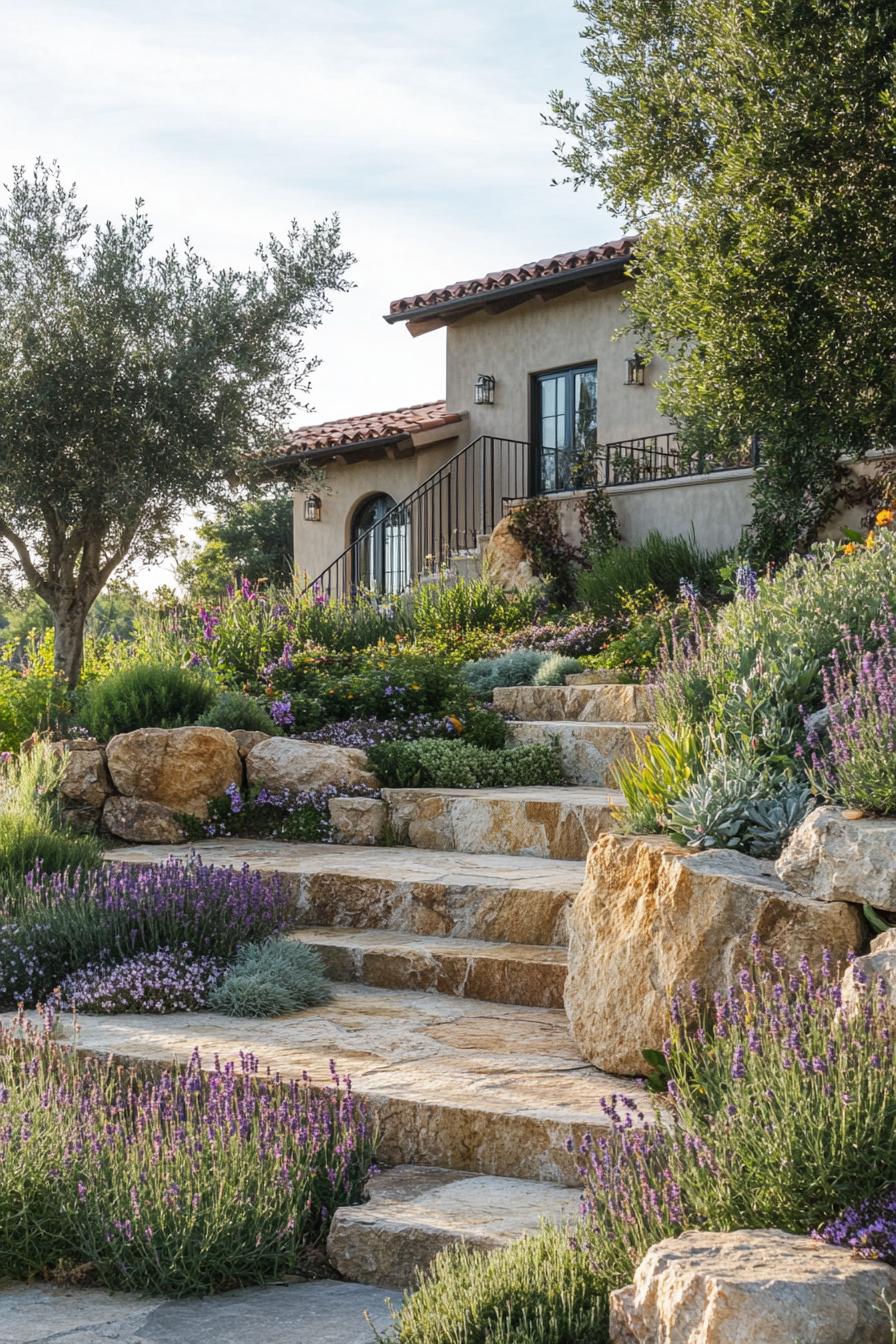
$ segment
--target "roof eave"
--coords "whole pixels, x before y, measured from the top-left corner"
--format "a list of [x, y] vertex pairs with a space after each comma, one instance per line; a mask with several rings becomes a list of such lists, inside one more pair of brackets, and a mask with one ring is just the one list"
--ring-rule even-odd
[[574, 286], [615, 271], [624, 276], [626, 265], [633, 259], [630, 253], [604, 261], [523, 281], [430, 305], [422, 305], [405, 311], [385, 314], [383, 319], [389, 324], [418, 321], [425, 322], [448, 316], [460, 316], [466, 311], [487, 308], [490, 304], [499, 303], [513, 296], [526, 295], [531, 296], [558, 286]]
[[402, 433], [374, 439], [361, 440], [332, 444], [266, 459], [262, 465], [269, 468], [285, 467], [326, 462], [336, 458], [361, 456], [373, 450], [385, 450], [390, 447], [396, 447], [406, 442], [412, 445], [412, 435], [406, 431]]

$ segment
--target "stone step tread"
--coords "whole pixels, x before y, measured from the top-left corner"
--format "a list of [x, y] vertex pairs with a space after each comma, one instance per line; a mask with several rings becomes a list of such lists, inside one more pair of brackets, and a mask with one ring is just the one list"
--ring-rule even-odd
[[[638, 1098], [647, 1114], [651, 1109], [647, 1092], [631, 1082], [604, 1074], [582, 1060], [570, 1037], [563, 1010], [502, 1005], [444, 995], [340, 985], [328, 1004], [277, 1019], [237, 1019], [211, 1013], [78, 1017], [78, 1048], [130, 1060], [187, 1062], [198, 1045], [205, 1067], [212, 1067], [214, 1056], [238, 1060], [241, 1050], [256, 1053], [261, 1071], [269, 1068], [287, 1078], [300, 1078], [306, 1069], [314, 1081], [327, 1082], [330, 1060], [351, 1077], [355, 1093], [366, 1098], [381, 1133], [379, 1160], [388, 1164], [422, 1163], [484, 1173], [575, 1184], [575, 1159], [565, 1146], [568, 1135], [578, 1142], [587, 1131], [605, 1131], [610, 1124], [599, 1102], [620, 1091]], [[72, 1023], [60, 1020], [62, 1040], [74, 1039]]]
[[441, 883], [456, 888], [466, 886], [558, 891], [576, 894], [584, 877], [584, 862], [572, 860], [553, 860], [523, 855], [471, 854], [403, 847], [302, 844], [264, 840], [218, 839], [183, 845], [124, 846], [106, 852], [108, 861], [147, 865], [163, 863], [169, 858], [184, 859], [195, 853], [204, 863], [233, 867], [249, 866], [253, 870], [290, 875], [324, 874], [351, 879], [379, 878], [397, 882]]
[[621, 791], [605, 787], [581, 785], [557, 786], [531, 786], [527, 785], [477, 789], [449, 788], [385, 788], [382, 795], [389, 801], [394, 799], [423, 801], [436, 798], [455, 799], [468, 799], [486, 803], [504, 802], [516, 800], [534, 803], [556, 803], [568, 808], [614, 806], [624, 804], [624, 796]]
[[519, 720], [546, 720], [601, 722], [641, 722], [653, 718], [655, 694], [653, 686], [617, 685], [564, 685], [500, 687], [493, 692], [493, 703], [501, 713]]
[[541, 720], [527, 719], [512, 721], [508, 725], [511, 730], [518, 728], [539, 728], [554, 732], [580, 732], [584, 734], [600, 730], [607, 730], [646, 733], [655, 730], [655, 724], [649, 721], [589, 720], [569, 719]]
[[287, 936], [293, 939], [321, 946], [331, 946], [360, 951], [413, 952], [432, 957], [481, 958], [504, 961], [523, 961], [546, 965], [565, 966], [567, 961], [567, 951], [565, 947], [440, 936], [429, 936], [384, 929], [349, 929], [331, 926], [307, 926]]
[[573, 1223], [580, 1209], [577, 1191], [537, 1182], [430, 1167], [401, 1166], [380, 1172], [368, 1184], [369, 1201], [337, 1211], [327, 1242], [328, 1257], [342, 1276], [355, 1282], [404, 1288], [413, 1286], [417, 1271], [425, 1269], [443, 1247], [461, 1242], [475, 1249], [494, 1250], [537, 1232], [544, 1221], [561, 1226]]
[[567, 956], [564, 947], [423, 935], [379, 929], [354, 930], [335, 927], [308, 927], [290, 936], [317, 948], [329, 977], [336, 982], [362, 984], [388, 989], [422, 990], [496, 1003], [554, 1008], [563, 1007]]

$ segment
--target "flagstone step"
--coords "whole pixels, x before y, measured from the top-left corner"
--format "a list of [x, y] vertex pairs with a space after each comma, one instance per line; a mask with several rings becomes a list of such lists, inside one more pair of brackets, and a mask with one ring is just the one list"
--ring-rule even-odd
[[286, 1079], [301, 1078], [306, 1069], [314, 1082], [327, 1083], [330, 1059], [352, 1080], [354, 1093], [366, 1101], [379, 1132], [378, 1160], [385, 1165], [417, 1164], [575, 1186], [577, 1158], [566, 1146], [570, 1136], [574, 1150], [587, 1132], [606, 1132], [611, 1122], [600, 1103], [620, 1091], [637, 1099], [647, 1115], [652, 1109], [645, 1089], [602, 1073], [581, 1059], [569, 1035], [565, 1015], [561, 1010], [492, 1004], [444, 995], [337, 985], [332, 1001], [315, 1009], [275, 1019], [237, 1019], [206, 1012], [166, 1015], [79, 1016], [77, 1026], [61, 1017], [59, 1036], [92, 1053], [164, 1066], [174, 1060], [185, 1064], [198, 1047], [204, 1068], [214, 1068], [214, 1059], [238, 1059], [241, 1051], [255, 1053], [262, 1073], [269, 1068]]
[[565, 685], [598, 686], [634, 684], [624, 674], [612, 669], [589, 669], [583, 672], [568, 674], [565, 678]]
[[566, 911], [584, 881], [584, 863], [514, 855], [472, 854], [401, 847], [295, 844], [274, 841], [221, 839], [180, 846], [149, 845], [123, 847], [106, 852], [107, 860], [143, 865], [157, 864], [171, 857], [185, 859], [195, 852], [203, 862], [279, 874], [294, 889], [296, 900], [295, 926], [327, 926], [384, 929], [503, 942], [557, 945], [565, 943]]
[[613, 827], [613, 809], [623, 806], [623, 795], [613, 790], [587, 787], [523, 787], [486, 789], [384, 789], [393, 834], [397, 841], [424, 848], [482, 854], [509, 854], [568, 860], [583, 860], [599, 834]]
[[571, 784], [610, 787], [615, 783], [614, 765], [632, 757], [637, 743], [645, 739], [650, 731], [649, 723], [594, 722], [557, 720], [553, 721], [521, 721], [508, 723], [508, 737], [512, 745], [559, 742], [562, 765]]
[[653, 714], [655, 690], [653, 686], [636, 684], [610, 684], [588, 685], [572, 685], [499, 687], [493, 691], [493, 703], [501, 713], [515, 719], [540, 721], [559, 720], [641, 724], [650, 720]]
[[358, 982], [380, 988], [422, 990], [506, 1004], [562, 1008], [567, 959], [565, 948], [437, 937], [380, 930], [349, 930], [333, 928], [305, 928], [291, 937], [314, 946], [320, 954], [330, 979], [340, 982]]
[[363, 1284], [409, 1288], [444, 1247], [462, 1242], [475, 1250], [496, 1250], [538, 1230], [543, 1220], [561, 1226], [572, 1224], [579, 1214], [579, 1197], [576, 1191], [542, 1183], [428, 1167], [400, 1167], [378, 1173], [368, 1183], [369, 1202], [337, 1210], [327, 1241], [328, 1259], [344, 1278]]

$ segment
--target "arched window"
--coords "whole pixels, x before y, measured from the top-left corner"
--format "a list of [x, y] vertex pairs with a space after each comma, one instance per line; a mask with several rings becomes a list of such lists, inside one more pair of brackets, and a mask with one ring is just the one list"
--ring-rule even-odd
[[397, 510], [396, 502], [388, 495], [380, 494], [367, 499], [357, 508], [352, 520], [351, 535], [354, 585], [358, 588], [386, 594], [400, 594], [409, 584], [409, 529], [406, 510]]

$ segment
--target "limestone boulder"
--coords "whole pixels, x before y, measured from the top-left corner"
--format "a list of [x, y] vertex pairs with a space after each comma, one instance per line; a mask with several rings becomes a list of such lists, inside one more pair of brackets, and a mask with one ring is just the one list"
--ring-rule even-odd
[[207, 816], [207, 804], [210, 799], [223, 795], [230, 784], [240, 786], [242, 782], [242, 764], [236, 743], [230, 732], [212, 727], [195, 726], [172, 729], [146, 728], [112, 738], [106, 748], [107, 764], [113, 784], [122, 796], [160, 804], [174, 812], [188, 813], [201, 818]]
[[852, 902], [896, 912], [896, 817], [851, 819], [838, 807], [826, 806], [814, 810], [793, 833], [777, 864], [778, 875], [794, 890], [819, 900]]
[[856, 959], [853, 965], [847, 968], [842, 981], [842, 1001], [846, 1012], [854, 1011], [867, 1001], [867, 993], [871, 991], [885, 1007], [896, 1026], [896, 926], [873, 939], [869, 954]]
[[849, 904], [820, 901], [790, 892], [775, 874], [773, 864], [730, 850], [688, 851], [661, 837], [628, 837], [609, 834], [600, 837], [589, 853], [585, 882], [569, 915], [569, 968], [564, 1001], [572, 1033], [586, 1060], [609, 1072], [637, 1076], [644, 1072], [643, 1048], [659, 1048], [668, 1031], [668, 1000], [673, 993], [696, 979], [708, 993], [733, 986], [739, 970], [750, 961], [750, 943], [754, 934], [794, 965], [803, 954], [817, 964], [825, 948], [842, 961], [850, 949], [863, 949], [866, 929], [860, 912]]
[[245, 760], [252, 748], [260, 743], [269, 739], [272, 735], [259, 730], [236, 729], [231, 731], [231, 735], [236, 743], [242, 759]]
[[176, 844], [186, 840], [186, 834], [174, 811], [162, 804], [141, 799], [112, 795], [107, 801], [102, 813], [102, 822], [105, 830], [117, 838], [134, 843]]
[[281, 791], [287, 789], [293, 792], [318, 789], [331, 785], [356, 785], [377, 786], [376, 777], [368, 770], [366, 754], [360, 750], [285, 738], [272, 737], [252, 748], [246, 759], [247, 780], [250, 785], [262, 785], [272, 790]]
[[330, 800], [328, 807], [338, 843], [358, 845], [374, 845], [382, 842], [386, 832], [387, 818], [386, 804], [380, 799], [357, 797], [338, 797]]
[[56, 751], [64, 757], [64, 770], [60, 784], [60, 791], [63, 809], [101, 809], [106, 799], [114, 790], [106, 765], [105, 756], [99, 745], [92, 741], [66, 741], [56, 745]]
[[508, 591], [520, 591], [530, 587], [536, 578], [526, 551], [521, 542], [511, 534], [509, 517], [503, 517], [495, 526], [487, 543], [483, 558], [483, 572], [491, 582]]
[[883, 1300], [896, 1298], [896, 1270], [884, 1264], [852, 1258], [851, 1252], [775, 1230], [722, 1232], [689, 1232], [653, 1245], [636, 1270], [633, 1284], [610, 1294], [610, 1338], [613, 1344], [794, 1344], [797, 1340], [813, 1344], [891, 1344], [891, 1331]]

